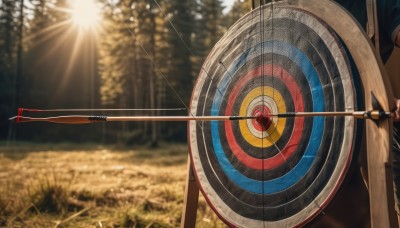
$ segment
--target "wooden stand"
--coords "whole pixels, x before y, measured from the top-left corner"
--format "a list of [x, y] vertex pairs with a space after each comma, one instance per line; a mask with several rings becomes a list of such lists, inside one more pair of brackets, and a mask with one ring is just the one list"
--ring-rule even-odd
[[195, 227], [196, 223], [197, 210], [198, 206], [199, 188], [196, 182], [193, 171], [191, 165], [191, 159], [189, 155], [188, 157], [188, 161], [187, 176], [186, 181], [185, 194], [183, 210], [181, 220], [181, 227]]

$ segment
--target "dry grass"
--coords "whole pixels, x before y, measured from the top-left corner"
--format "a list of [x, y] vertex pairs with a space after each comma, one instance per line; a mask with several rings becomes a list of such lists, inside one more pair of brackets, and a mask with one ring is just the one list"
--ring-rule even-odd
[[[76, 145], [66, 144], [42, 145], [19, 143], [13, 146], [0, 144], [0, 227], [141, 227], [179, 227], [184, 195], [184, 182], [186, 173], [187, 149], [185, 145], [162, 145], [160, 149], [135, 148], [137, 149], [102, 147], [91, 145]], [[197, 227], [225, 227], [222, 223], [201, 198], [199, 203]]]

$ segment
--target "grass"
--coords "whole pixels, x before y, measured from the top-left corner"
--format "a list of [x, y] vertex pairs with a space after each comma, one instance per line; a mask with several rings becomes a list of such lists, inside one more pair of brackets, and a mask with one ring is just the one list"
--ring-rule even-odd
[[[183, 204], [187, 159], [187, 145], [161, 145], [160, 149], [103, 147], [89, 144], [81, 145], [67, 144], [40, 144], [20, 143], [12, 145], [0, 144], [0, 227], [179, 227]], [[226, 227], [210, 209], [201, 196], [200, 198], [196, 226], [201, 227]]]

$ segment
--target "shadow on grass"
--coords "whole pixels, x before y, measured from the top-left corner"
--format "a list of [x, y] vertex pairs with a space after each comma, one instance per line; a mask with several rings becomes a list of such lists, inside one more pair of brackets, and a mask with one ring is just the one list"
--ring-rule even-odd
[[106, 150], [112, 153], [127, 153], [128, 156], [122, 160], [125, 161], [130, 161], [134, 163], [141, 162], [146, 162], [146, 164], [169, 166], [179, 165], [187, 161], [188, 149], [186, 144], [172, 144], [160, 142], [158, 148], [152, 148], [150, 145], [146, 146], [136, 146], [114, 145], [102, 145], [90, 143], [71, 143], [67, 142], [63, 143], [43, 143], [21, 142], [4, 142], [4, 141], [0, 143], [0, 154], [9, 159], [16, 161], [23, 160], [32, 153], [43, 152], [75, 152], [79, 151], [88, 152], [88, 153]]
[[131, 150], [127, 152], [127, 156], [120, 160], [126, 162], [145, 164], [159, 166], [174, 166], [179, 165], [186, 164], [188, 156], [188, 150], [187, 145], [183, 144], [161, 144], [159, 148], [153, 149], [148, 148], [144, 147], [139, 147]]
[[0, 141], [0, 154], [12, 160], [17, 160], [15, 161], [21, 160], [27, 157], [30, 153], [43, 152], [58, 151], [62, 152], [75, 151], [84, 151], [91, 152], [99, 150], [105, 147], [100, 145], [89, 143], [81, 143], [83, 144], [65, 142], [63, 143], [37, 143], [33, 142], [19, 141], [12, 142]]

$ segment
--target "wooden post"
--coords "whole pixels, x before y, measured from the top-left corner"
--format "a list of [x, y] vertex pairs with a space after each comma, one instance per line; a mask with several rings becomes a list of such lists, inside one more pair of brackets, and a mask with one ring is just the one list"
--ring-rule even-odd
[[[400, 65], [398, 64], [400, 60], [400, 48], [395, 47], [395, 48], [392, 54], [388, 60], [385, 66], [389, 76], [390, 83], [392, 87], [394, 97], [399, 98], [400, 98], [400, 90], [397, 88], [400, 88], [400, 82], [399, 78], [400, 72]], [[389, 215], [391, 220], [391, 227], [400, 227], [400, 217], [394, 209], [394, 203], [390, 203], [392, 204], [389, 204], [390, 210], [389, 209], [390, 213]], [[394, 196], [393, 191], [393, 187], [391, 186], [387, 188], [393, 192], [388, 193], [388, 195], [392, 198], [390, 202], [394, 202], [393, 198]], [[390, 175], [388, 178], [388, 184], [393, 184], [392, 180], [392, 176]], [[390, 168], [387, 168], [387, 173], [391, 174]], [[396, 226], [393, 225], [393, 219], [397, 222]], [[391, 166], [391, 163], [387, 164]], [[397, 216], [399, 216], [399, 219], [397, 219]]]
[[186, 227], [195, 227], [196, 221], [197, 211], [198, 205], [199, 189], [195, 179], [191, 164], [191, 159], [189, 154], [188, 159], [188, 166], [187, 171], [188, 169], [186, 181], [185, 194], [183, 210], [181, 220], [181, 226], [182, 228]]

